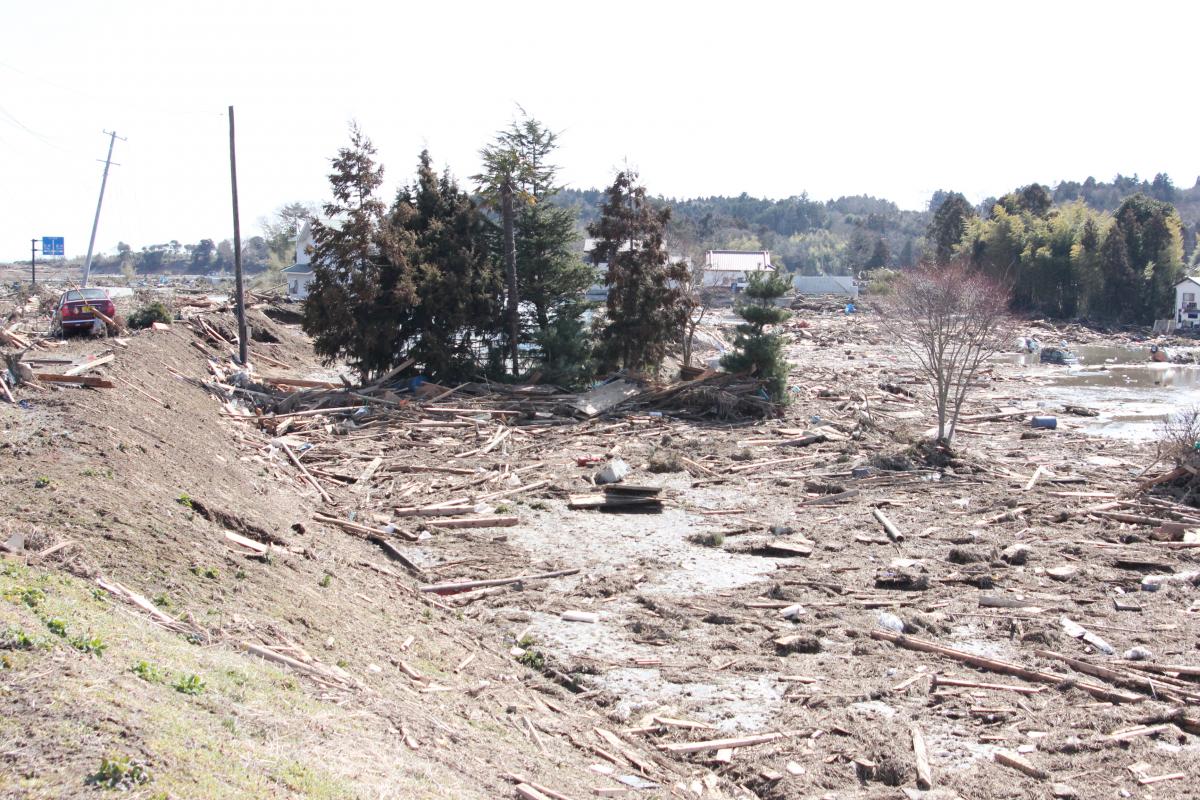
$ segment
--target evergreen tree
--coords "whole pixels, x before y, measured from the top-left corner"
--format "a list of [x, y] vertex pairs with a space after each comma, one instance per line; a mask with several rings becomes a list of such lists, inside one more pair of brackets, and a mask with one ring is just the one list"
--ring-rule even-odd
[[487, 222], [472, 199], [460, 189], [448, 171], [439, 176], [433, 169], [428, 150], [420, 153], [416, 183], [400, 190], [388, 220], [398, 239], [409, 242], [408, 269], [418, 302], [394, 309], [394, 323], [405, 346], [407, 356], [415, 359], [426, 376], [439, 381], [459, 381], [477, 376], [489, 344], [503, 329], [499, 303], [502, 295], [500, 276], [491, 261]]
[[669, 208], [656, 209], [649, 203], [644, 186], [636, 186], [637, 174], [626, 169], [619, 173], [607, 191], [600, 218], [587, 229], [598, 240], [592, 256], [597, 263], [607, 263], [607, 319], [600, 335], [601, 354], [607, 366], [619, 366], [627, 369], [656, 371], [665, 356], [668, 346], [681, 338], [689, 308], [686, 298], [689, 277], [686, 264], [669, 262], [663, 238], [670, 215]]
[[865, 265], [868, 270], [886, 267], [891, 259], [891, 252], [884, 237], [879, 237], [876, 241], [871, 254]]
[[330, 179], [333, 197], [322, 209], [332, 223], [314, 222], [313, 280], [304, 307], [302, 327], [314, 340], [314, 351], [329, 363], [342, 358], [358, 369], [364, 382], [374, 373], [385, 371], [395, 364], [402, 349], [397, 327], [392, 322], [395, 308], [416, 303], [415, 289], [408, 275], [405, 242], [381, 225], [385, 206], [374, 194], [382, 182], [383, 169], [374, 162], [375, 148], [356, 125], [351, 128], [350, 145], [339, 150]]
[[594, 270], [581, 259], [577, 251], [576, 211], [551, 202], [561, 189], [556, 183], [557, 167], [549, 162], [557, 145], [557, 135], [535, 119], [526, 115], [512, 125], [507, 137], [525, 167], [520, 176], [519, 189], [526, 202], [521, 205], [515, 218], [516, 270], [523, 300], [531, 312], [522, 329], [522, 341], [533, 344], [531, 352], [545, 380], [566, 385], [577, 385], [590, 377], [591, 342], [582, 317], [589, 307], [582, 297], [594, 279]]
[[792, 286], [786, 275], [772, 273], [756, 273], [752, 277], [736, 310], [745, 322], [738, 325], [733, 352], [722, 357], [720, 365], [730, 372], [750, 374], [762, 380], [771, 399], [777, 402], [786, 400], [788, 365], [782, 350], [782, 339], [779, 335], [767, 332], [767, 326], [780, 324], [790, 316], [789, 312], [775, 305], [775, 300], [785, 294]]
[[961, 193], [950, 192], [937, 208], [927, 230], [927, 237], [933, 246], [935, 263], [945, 265], [953, 259], [955, 249], [963, 238], [968, 222], [976, 216], [975, 210]]

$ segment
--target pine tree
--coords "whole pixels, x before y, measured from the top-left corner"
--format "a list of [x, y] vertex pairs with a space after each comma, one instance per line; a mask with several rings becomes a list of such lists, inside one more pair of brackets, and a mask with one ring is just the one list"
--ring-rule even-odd
[[596, 262], [608, 264], [605, 280], [608, 289], [606, 322], [600, 334], [600, 350], [606, 366], [618, 366], [633, 370], [657, 371], [670, 344], [679, 340], [687, 317], [686, 287], [689, 277], [686, 264], [669, 262], [663, 238], [670, 215], [670, 208], [655, 209], [648, 201], [645, 188], [636, 185], [637, 173], [626, 170], [619, 173], [606, 193], [599, 220], [589, 226], [589, 234], [598, 240], [592, 254]]
[[933, 246], [935, 263], [945, 265], [953, 259], [955, 249], [961, 241], [966, 231], [968, 221], [976, 216], [975, 210], [961, 193], [950, 192], [938, 207], [928, 227], [927, 237]]
[[314, 340], [314, 351], [329, 363], [343, 358], [359, 371], [364, 383], [371, 374], [389, 370], [400, 357], [402, 343], [392, 319], [395, 307], [416, 303], [415, 289], [409, 277], [406, 259], [407, 242], [381, 224], [386, 205], [374, 195], [382, 181], [383, 169], [374, 162], [375, 148], [356, 125], [351, 128], [350, 145], [339, 150], [330, 179], [334, 199], [322, 207], [329, 222], [314, 221], [313, 279], [304, 307], [302, 327]]
[[500, 275], [492, 263], [487, 223], [473, 200], [460, 187], [448, 171], [439, 176], [433, 168], [428, 150], [420, 153], [416, 183], [400, 190], [388, 221], [396, 236], [410, 243], [408, 265], [418, 302], [395, 310], [395, 323], [406, 346], [406, 355], [416, 360], [426, 376], [438, 381], [458, 381], [478, 376], [488, 347], [503, 329], [500, 308], [502, 289]]
[[752, 277], [741, 301], [736, 310], [745, 322], [738, 325], [733, 352], [722, 357], [720, 365], [730, 372], [749, 374], [762, 380], [771, 399], [777, 402], [786, 401], [789, 366], [782, 351], [782, 339], [779, 335], [767, 332], [767, 326], [780, 324], [790, 316], [789, 312], [775, 305], [775, 300], [791, 289], [787, 275], [757, 273]]

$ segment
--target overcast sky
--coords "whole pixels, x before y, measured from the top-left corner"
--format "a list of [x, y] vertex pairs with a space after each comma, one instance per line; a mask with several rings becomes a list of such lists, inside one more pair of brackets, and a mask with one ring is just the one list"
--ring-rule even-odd
[[0, 260], [28, 259], [30, 237], [63, 235], [69, 256], [86, 253], [109, 129], [128, 139], [116, 143], [96, 250], [231, 236], [226, 106], [236, 106], [242, 236], [258, 233], [258, 219], [289, 201], [319, 201], [327, 197], [328, 160], [347, 139], [347, 124], [355, 118], [376, 144], [386, 171], [386, 197], [409, 180], [421, 147], [465, 181], [478, 168], [477, 149], [522, 106], [561, 134], [561, 178], [571, 187], [603, 186], [626, 161], [639, 169], [650, 193], [679, 197], [746, 193], [776, 198], [807, 192], [815, 200], [865, 192], [920, 209], [935, 188], [961, 190], [975, 201], [1029, 182], [1168, 172], [1178, 186], [1191, 186], [1200, 172], [1196, 44], [1200, 11], [1195, 3], [1000, 2], [623, 2], [262, 2], [0, 2]]

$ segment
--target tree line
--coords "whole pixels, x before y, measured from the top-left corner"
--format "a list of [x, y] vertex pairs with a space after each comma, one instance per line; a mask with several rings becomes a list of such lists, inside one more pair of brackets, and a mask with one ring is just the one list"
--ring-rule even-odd
[[[412, 360], [411, 370], [436, 381], [540, 379], [566, 386], [585, 386], [595, 374], [619, 370], [655, 373], [698, 304], [693, 277], [686, 264], [669, 260], [664, 242], [671, 211], [652, 203], [634, 172], [622, 171], [606, 191], [598, 214], [585, 230], [597, 240], [591, 264], [582, 259], [575, 211], [551, 200], [561, 191], [553, 159], [558, 137], [535, 119], [522, 115], [481, 150], [483, 172], [472, 177], [473, 191], [465, 190], [448, 169], [437, 173], [428, 150], [418, 156], [414, 181], [400, 189], [389, 205], [377, 195], [384, 175], [369, 138], [356, 127], [332, 163], [332, 197], [313, 224], [312, 280], [304, 307], [303, 327], [313, 338], [315, 351], [328, 361], [344, 360], [358, 370], [364, 381]], [[599, 310], [584, 300], [586, 290], [597, 280], [606, 287], [606, 301]]]
[[[1054, 195], [1046, 186], [1031, 184], [997, 199], [982, 213], [957, 192], [944, 193], [933, 213], [927, 233], [931, 259], [938, 265], [961, 260], [1011, 291], [1011, 309], [1056, 318], [1087, 318], [1105, 322], [1146, 324], [1172, 315], [1174, 286], [1188, 271], [1185, 225], [1173, 204], [1141, 192], [1125, 198], [1112, 212], [1091, 208], [1082, 197], [1055, 206]], [[1200, 253], [1193, 253], [1192, 267], [1199, 266]]]

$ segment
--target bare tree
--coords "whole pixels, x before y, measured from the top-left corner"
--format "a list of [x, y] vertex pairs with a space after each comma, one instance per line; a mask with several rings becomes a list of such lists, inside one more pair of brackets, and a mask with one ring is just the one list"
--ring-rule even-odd
[[928, 382], [938, 419], [938, 441], [948, 443], [953, 437], [962, 406], [983, 365], [1000, 347], [1003, 340], [1001, 326], [1006, 317], [1009, 294], [1001, 285], [959, 263], [942, 266], [924, 266], [904, 274], [895, 282], [893, 294], [881, 302], [879, 309], [883, 326], [903, 348], [916, 359], [920, 371]]
[[712, 307], [714, 300], [714, 293], [712, 288], [703, 285], [704, 267], [700, 261], [692, 269], [685, 300], [688, 310], [681, 339], [683, 362], [684, 367], [690, 367], [693, 354], [694, 338], [697, 330]]

